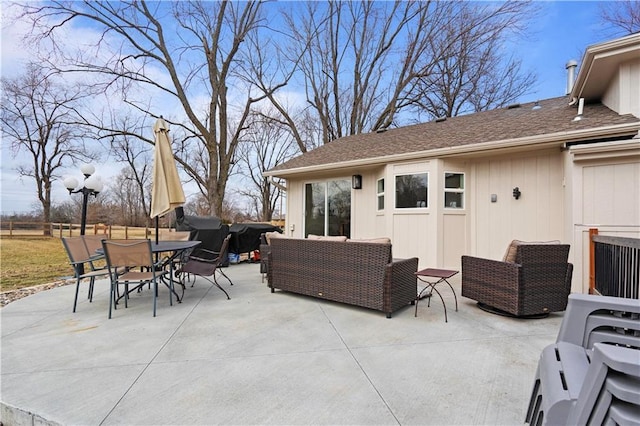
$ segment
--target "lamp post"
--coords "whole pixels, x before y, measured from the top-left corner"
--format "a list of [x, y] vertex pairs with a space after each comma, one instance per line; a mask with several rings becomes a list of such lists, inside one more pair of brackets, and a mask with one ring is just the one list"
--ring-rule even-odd
[[85, 236], [88, 197], [92, 194], [95, 198], [98, 193], [102, 191], [103, 187], [103, 183], [100, 177], [94, 175], [95, 167], [89, 164], [84, 164], [80, 169], [84, 176], [83, 186], [79, 187], [79, 183], [77, 179], [73, 177], [69, 177], [64, 180], [64, 184], [70, 194], [83, 193], [81, 223], [80, 234]]

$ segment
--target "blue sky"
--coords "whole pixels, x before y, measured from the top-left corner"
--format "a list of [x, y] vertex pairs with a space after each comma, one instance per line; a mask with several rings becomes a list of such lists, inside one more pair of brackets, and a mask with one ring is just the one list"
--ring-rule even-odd
[[[538, 80], [531, 94], [522, 98], [521, 103], [565, 95], [566, 85], [566, 64], [571, 58], [580, 62], [584, 51], [587, 46], [613, 38], [617, 35], [605, 29], [599, 17], [599, 1], [542, 1], [537, 3], [541, 10], [540, 15], [536, 17], [525, 41], [521, 40], [513, 43], [514, 54], [523, 59], [523, 69], [537, 73]], [[4, 214], [32, 211], [38, 202], [35, 191], [35, 184], [29, 179], [20, 180], [14, 170], [15, 163], [3, 143], [0, 167], [0, 211]], [[24, 52], [16, 48], [15, 25], [9, 34], [3, 26], [2, 34], [2, 75], [6, 75], [12, 65]], [[52, 196], [54, 204], [65, 201], [70, 197], [61, 182], [55, 182]], [[118, 172], [120, 168], [107, 169], [97, 165], [97, 173], [107, 180]], [[79, 171], [69, 170], [69, 174], [81, 178]]]
[[533, 70], [537, 75], [536, 93], [521, 100], [531, 101], [565, 95], [566, 85], [566, 72], [565, 65], [571, 58], [581, 62], [582, 55], [587, 46], [614, 38], [614, 34], [606, 30], [599, 16], [600, 2], [592, 1], [547, 1], [537, 3], [542, 9], [540, 16], [532, 26], [529, 40], [515, 47], [522, 58], [524, 68]]

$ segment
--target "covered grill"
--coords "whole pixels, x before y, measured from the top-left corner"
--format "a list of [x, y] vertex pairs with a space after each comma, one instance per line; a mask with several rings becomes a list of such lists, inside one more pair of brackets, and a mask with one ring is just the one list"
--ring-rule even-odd
[[225, 237], [229, 234], [229, 226], [222, 223], [220, 219], [212, 216], [199, 216], [185, 215], [182, 207], [176, 208], [176, 231], [190, 231], [190, 240], [198, 240], [202, 242], [194, 251], [202, 248], [212, 251], [219, 252]]
[[263, 233], [276, 231], [282, 233], [282, 231], [279, 227], [266, 223], [236, 223], [231, 225], [229, 231], [232, 235], [229, 251], [235, 254], [248, 253], [260, 249], [260, 235]]

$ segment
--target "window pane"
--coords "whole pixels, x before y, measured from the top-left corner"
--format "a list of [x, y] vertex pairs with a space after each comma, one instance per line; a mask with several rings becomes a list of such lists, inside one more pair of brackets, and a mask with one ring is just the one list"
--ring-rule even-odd
[[384, 195], [380, 195], [379, 197], [378, 195], [378, 204], [377, 209], [380, 210], [384, 210]]
[[404, 175], [396, 176], [396, 208], [414, 208], [418, 207], [423, 208], [428, 207], [428, 176], [426, 172], [422, 174]]
[[450, 189], [464, 189], [464, 174], [460, 173], [445, 173], [445, 188]]
[[450, 208], [464, 208], [463, 203], [463, 193], [459, 192], [445, 192], [445, 207]]
[[377, 193], [379, 194], [384, 192], [384, 179], [379, 179], [377, 182]]
[[308, 234], [325, 235], [324, 229], [325, 217], [325, 183], [310, 183], [305, 185], [305, 238]]
[[327, 192], [328, 210], [328, 223], [329, 231], [327, 235], [337, 235], [350, 237], [350, 223], [351, 201], [351, 182], [348, 180], [340, 180], [338, 181], [329, 181], [327, 184], [328, 194]]

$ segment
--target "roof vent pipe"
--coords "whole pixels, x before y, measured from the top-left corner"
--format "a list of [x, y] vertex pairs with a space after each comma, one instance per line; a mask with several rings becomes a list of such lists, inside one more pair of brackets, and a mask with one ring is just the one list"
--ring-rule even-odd
[[566, 65], [567, 73], [567, 82], [566, 95], [570, 94], [573, 88], [574, 83], [575, 79], [575, 71], [577, 67], [578, 63], [574, 60], [570, 60]]
[[582, 118], [584, 107], [584, 98], [580, 98], [578, 104], [578, 112], [577, 116], [572, 120], [574, 121], [578, 121], [582, 120]]

